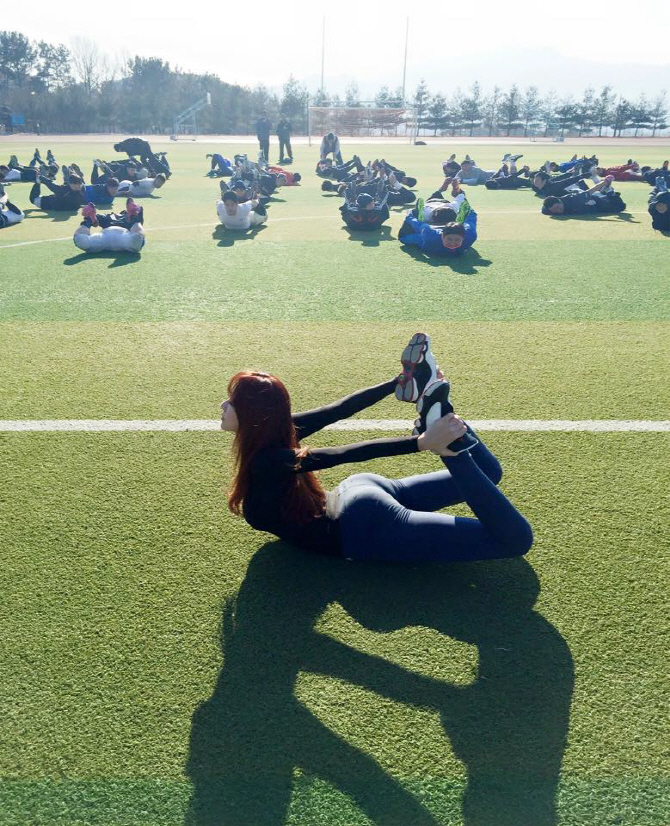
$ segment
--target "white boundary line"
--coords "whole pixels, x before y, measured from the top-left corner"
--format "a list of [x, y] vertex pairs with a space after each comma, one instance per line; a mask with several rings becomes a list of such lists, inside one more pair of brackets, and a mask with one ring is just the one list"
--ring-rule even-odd
[[[0, 432], [84, 432], [88, 433], [111, 432], [159, 432], [216, 431], [220, 429], [220, 420], [128, 420], [100, 419], [86, 420], [66, 419], [62, 420], [0, 420]], [[585, 432], [596, 433], [619, 432], [670, 432], [670, 420], [542, 420], [490, 419], [486, 420], [468, 420], [475, 430], [488, 431], [532, 432]], [[325, 429], [340, 431], [411, 431], [413, 424], [412, 420], [392, 419], [349, 419], [330, 425]]]
[[[183, 229], [200, 228], [210, 228], [215, 229], [220, 225], [213, 222], [184, 225], [147, 227], [144, 232], [161, 230], [168, 231]], [[51, 238], [5, 244], [0, 244], [0, 250], [10, 248], [54, 242], [68, 241], [72, 240], [72, 234], [65, 237]], [[325, 217], [338, 217], [336, 216], [316, 216], [312, 215], [301, 217], [286, 217], [273, 219], [272, 223], [301, 221], [312, 220], [319, 220]]]

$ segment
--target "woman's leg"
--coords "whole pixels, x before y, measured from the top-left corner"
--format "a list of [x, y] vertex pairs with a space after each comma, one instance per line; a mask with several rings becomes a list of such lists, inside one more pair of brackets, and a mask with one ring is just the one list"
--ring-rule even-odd
[[[399, 503], [410, 510], [425, 512], [433, 512], [465, 501], [464, 496], [449, 469], [440, 471], [412, 476], [390, 481], [393, 486], [393, 495]], [[496, 486], [501, 480], [503, 473], [500, 463], [477, 434], [468, 427], [468, 431], [480, 441], [470, 451], [470, 455], [477, 465]]]
[[515, 557], [525, 554], [532, 546], [532, 531], [527, 521], [479, 467], [469, 453], [465, 452], [455, 457], [445, 457], [445, 463], [464, 500], [472, 509], [476, 519], [421, 512], [406, 508], [379, 484], [355, 484], [343, 491], [339, 518], [343, 556], [352, 560], [423, 563], [430, 562], [441, 563]]

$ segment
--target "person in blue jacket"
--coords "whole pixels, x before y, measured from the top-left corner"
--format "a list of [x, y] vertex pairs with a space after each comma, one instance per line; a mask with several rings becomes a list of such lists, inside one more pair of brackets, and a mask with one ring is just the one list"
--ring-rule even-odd
[[400, 243], [407, 246], [415, 246], [428, 255], [449, 256], [460, 255], [474, 244], [477, 238], [477, 213], [472, 210], [465, 197], [465, 193], [459, 188], [458, 181], [454, 181], [452, 185], [452, 202], [446, 205], [454, 209], [458, 209], [456, 221], [449, 222], [444, 226], [436, 226], [414, 217], [411, 210], [407, 215], [398, 235]]
[[95, 183], [84, 186], [87, 203], [92, 203], [96, 205], [107, 205], [112, 204], [119, 188], [119, 183], [118, 179], [112, 177], [107, 179], [104, 183]]

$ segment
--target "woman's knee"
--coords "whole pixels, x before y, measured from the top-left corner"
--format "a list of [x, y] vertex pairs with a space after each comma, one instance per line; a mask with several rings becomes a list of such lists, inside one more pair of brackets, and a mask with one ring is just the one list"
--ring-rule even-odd
[[501, 465], [499, 461], [493, 456], [491, 461], [490, 466], [487, 472], [489, 478], [495, 485], [499, 484], [503, 476], [503, 470]]
[[510, 543], [510, 556], [518, 557], [523, 556], [529, 552], [533, 544], [534, 539], [532, 529], [528, 521], [522, 518], [514, 537]]

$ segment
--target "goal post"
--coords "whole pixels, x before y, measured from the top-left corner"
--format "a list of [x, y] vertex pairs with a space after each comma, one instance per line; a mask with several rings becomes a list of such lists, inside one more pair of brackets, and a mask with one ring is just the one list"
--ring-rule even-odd
[[207, 106], [211, 106], [211, 92], [206, 92], [205, 96], [177, 115], [174, 120], [173, 131], [170, 139], [176, 141], [182, 138], [189, 139], [195, 141], [198, 135], [198, 128], [197, 113]]
[[308, 106], [308, 141], [311, 146], [313, 136], [317, 140], [330, 131], [341, 137], [394, 137], [405, 138], [412, 144], [418, 132], [417, 111], [412, 107], [378, 107], [362, 103], [358, 106]]

